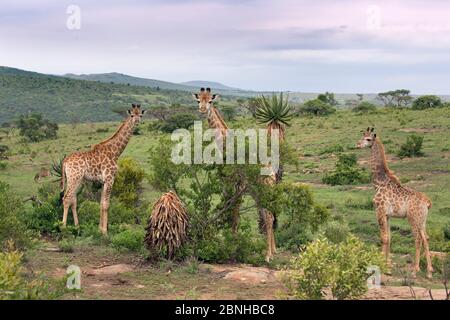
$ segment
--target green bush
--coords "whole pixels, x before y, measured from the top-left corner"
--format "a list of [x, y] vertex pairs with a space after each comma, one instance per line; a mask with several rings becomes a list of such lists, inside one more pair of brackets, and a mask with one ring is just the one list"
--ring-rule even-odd
[[354, 299], [363, 295], [367, 290], [367, 285], [366, 281], [369, 276], [367, 270], [369, 266], [378, 266], [382, 271], [385, 268], [384, 259], [377, 248], [368, 246], [352, 235], [347, 237], [345, 241], [339, 244], [333, 244], [325, 239], [319, 239], [309, 244], [302, 253], [291, 261], [286, 281], [288, 286], [295, 297], [302, 299], [323, 299], [325, 296], [325, 290], [329, 289], [334, 299]]
[[246, 220], [241, 221], [237, 234], [233, 234], [230, 229], [223, 230], [222, 232], [211, 239], [201, 241], [197, 248], [198, 252], [197, 252], [199, 260], [210, 262], [231, 262], [254, 263], [260, 263], [264, 261], [265, 241], [259, 236], [255, 237], [251, 229], [250, 222]]
[[442, 106], [442, 102], [440, 98], [438, 96], [432, 95], [426, 95], [418, 98], [413, 102], [412, 109], [418, 110], [422, 110], [430, 108], [438, 108]]
[[344, 223], [336, 221], [332, 221], [326, 225], [324, 229], [324, 235], [330, 242], [335, 243], [340, 243], [346, 240], [347, 238], [350, 234], [350, 229], [348, 225]]
[[425, 155], [422, 151], [422, 146], [424, 138], [423, 136], [419, 136], [415, 134], [411, 134], [413, 135], [408, 136], [406, 141], [405, 144], [401, 145], [398, 155], [400, 158], [409, 157], [417, 157]]
[[22, 202], [10, 189], [9, 185], [0, 181], [0, 250], [8, 240], [12, 240], [17, 247], [26, 247], [30, 242], [30, 234], [27, 230], [25, 225], [20, 218], [23, 213], [23, 207]]
[[315, 100], [310, 100], [306, 102], [305, 103], [300, 109], [300, 112], [313, 115], [318, 116], [326, 115], [334, 113], [336, 110], [334, 107], [327, 103], [323, 101], [318, 99], [313, 99]]
[[322, 179], [323, 183], [331, 185], [348, 185], [362, 183], [367, 183], [370, 181], [370, 177], [368, 173], [362, 168], [358, 167], [357, 163], [357, 159], [355, 154], [340, 154], [334, 171], [326, 174]]
[[57, 135], [58, 128], [57, 124], [43, 118], [41, 114], [30, 114], [26, 115], [21, 115], [17, 122], [17, 127], [20, 129], [19, 134], [27, 139], [32, 142], [37, 142], [48, 139], [55, 139]]
[[183, 112], [179, 112], [170, 116], [162, 123], [157, 125], [157, 128], [163, 132], [170, 133], [177, 129], [187, 129], [193, 126], [195, 120], [198, 120], [198, 116], [195, 115], [191, 113]]
[[23, 300], [46, 299], [53, 299], [59, 297], [63, 292], [63, 282], [59, 283], [57, 287], [52, 290], [49, 285], [41, 279], [35, 279], [31, 281], [27, 280], [22, 276], [23, 270], [21, 263], [23, 254], [19, 252], [11, 249], [7, 252], [0, 252], [0, 300]]
[[375, 104], [372, 103], [367, 101], [364, 101], [360, 103], [359, 104], [351, 110], [354, 112], [358, 112], [363, 113], [372, 112], [376, 111], [377, 108]]
[[131, 158], [124, 158], [119, 161], [118, 166], [119, 166], [117, 174], [115, 180], [112, 192], [112, 196], [115, 197], [122, 203], [129, 208], [133, 208], [138, 206], [138, 202], [142, 187], [142, 182], [145, 176], [145, 172], [135, 160]]
[[144, 245], [145, 229], [140, 226], [136, 226], [132, 227], [127, 227], [118, 233], [112, 236], [111, 241], [111, 245], [115, 248], [121, 251], [133, 251], [138, 252], [144, 250]]

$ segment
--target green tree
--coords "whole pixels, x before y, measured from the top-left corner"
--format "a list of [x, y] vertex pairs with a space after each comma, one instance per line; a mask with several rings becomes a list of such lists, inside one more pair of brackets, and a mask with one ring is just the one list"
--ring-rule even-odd
[[410, 95], [410, 91], [406, 89], [400, 89], [396, 90], [379, 93], [376, 98], [381, 101], [384, 105], [386, 107], [406, 107], [411, 103], [412, 99]]
[[145, 172], [135, 160], [131, 158], [123, 158], [118, 162], [119, 168], [114, 183], [112, 194], [115, 197], [128, 208], [133, 208], [138, 206], [138, 202], [142, 187], [142, 182], [145, 176]]
[[360, 112], [363, 113], [376, 111], [376, 105], [370, 102], [366, 101], [361, 101], [357, 106], [352, 109], [352, 111], [356, 112]]
[[319, 94], [317, 98], [317, 99], [332, 106], [336, 106], [338, 105], [338, 101], [335, 98], [335, 97], [334, 93], [326, 92], [322, 94]]
[[310, 100], [306, 102], [305, 103], [301, 108], [300, 111], [304, 113], [312, 114], [316, 116], [318, 116], [327, 115], [335, 112], [336, 110], [334, 107], [329, 104], [318, 99], [313, 99], [315, 100]]
[[442, 106], [442, 102], [440, 98], [438, 96], [432, 95], [426, 95], [420, 97], [415, 100], [414, 100], [412, 108], [416, 110], [421, 110], [431, 108], [437, 108]]
[[17, 122], [17, 126], [20, 130], [20, 135], [25, 137], [32, 142], [36, 142], [48, 139], [55, 139], [57, 135], [58, 128], [57, 124], [43, 118], [41, 114], [35, 114], [25, 115], [20, 116]]

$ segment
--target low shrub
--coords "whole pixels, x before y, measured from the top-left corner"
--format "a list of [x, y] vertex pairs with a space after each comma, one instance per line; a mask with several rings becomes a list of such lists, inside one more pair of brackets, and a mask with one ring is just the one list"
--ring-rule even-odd
[[378, 266], [382, 271], [385, 268], [384, 259], [377, 248], [368, 246], [351, 234], [344, 242], [337, 244], [333, 244], [325, 239], [319, 239], [309, 244], [303, 252], [297, 257], [292, 260], [286, 278], [286, 283], [294, 296], [301, 299], [323, 299], [326, 294], [326, 289], [330, 290], [332, 296], [336, 299], [352, 299], [360, 297], [367, 291], [368, 266]]
[[112, 236], [111, 241], [111, 245], [115, 248], [121, 251], [133, 251], [138, 252], [144, 250], [144, 245], [145, 229], [140, 226], [135, 226], [131, 227], [127, 226], [123, 230]]
[[362, 113], [372, 112], [376, 111], [377, 108], [376, 105], [372, 103], [367, 101], [360, 102], [357, 106], [352, 109], [353, 112], [357, 112]]
[[63, 282], [59, 283], [53, 288], [42, 279], [35, 279], [31, 281], [28, 280], [23, 277], [23, 269], [21, 263], [23, 254], [11, 248], [6, 252], [0, 252], [0, 300], [23, 300], [46, 299], [53, 299], [61, 296], [64, 292]]
[[22, 202], [10, 189], [9, 185], [0, 181], [0, 250], [8, 240], [12, 240], [16, 246], [20, 248], [28, 246], [30, 244], [31, 236], [29, 231], [27, 231], [25, 223], [19, 218], [22, 216], [24, 208]]
[[400, 158], [411, 157], [417, 157], [425, 155], [422, 151], [422, 146], [424, 138], [423, 136], [419, 136], [415, 134], [411, 134], [413, 135], [408, 136], [406, 141], [405, 144], [401, 145], [398, 155]]
[[331, 185], [346, 185], [367, 183], [370, 182], [370, 177], [368, 173], [362, 168], [358, 167], [357, 163], [357, 159], [355, 154], [340, 154], [336, 165], [335, 170], [331, 172], [326, 174], [322, 179], [323, 183]]
[[336, 145], [335, 145], [325, 148], [319, 152], [319, 155], [337, 153], [344, 152], [344, 147], [342, 145], [338, 144]]

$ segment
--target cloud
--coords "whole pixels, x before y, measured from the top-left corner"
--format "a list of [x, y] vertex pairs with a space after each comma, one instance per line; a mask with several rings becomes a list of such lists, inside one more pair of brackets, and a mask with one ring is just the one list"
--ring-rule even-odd
[[[157, 0], [101, 1], [73, 0], [81, 9], [81, 30], [71, 31], [66, 28], [67, 7], [72, 1], [43, 0], [38, 2], [29, 0], [20, 1], [4, 0], [0, 17], [0, 60], [3, 64], [51, 73], [79, 72], [83, 73], [116, 71], [140, 76], [176, 81], [203, 79], [221, 81], [237, 87], [258, 89], [321, 90], [361, 91], [374, 90], [387, 84], [397, 87], [410, 87], [422, 92], [437, 92], [438, 88], [431, 82], [418, 83], [422, 75], [449, 83], [450, 77], [445, 70], [450, 61], [450, 25], [446, 16], [450, 6], [447, 1], [380, 1], [322, 0], [313, 2], [289, 0], [205, 1]], [[407, 72], [408, 76], [399, 76]]]

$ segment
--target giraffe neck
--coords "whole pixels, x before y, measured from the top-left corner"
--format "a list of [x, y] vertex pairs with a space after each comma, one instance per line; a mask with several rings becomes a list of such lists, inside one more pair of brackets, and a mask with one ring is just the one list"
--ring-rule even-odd
[[122, 153], [126, 147], [134, 131], [135, 123], [131, 118], [127, 118], [121, 125], [118, 129], [115, 134], [108, 139], [96, 146], [109, 147], [113, 152], [113, 157], [117, 160]]
[[227, 132], [228, 127], [217, 109], [213, 106], [211, 106], [209, 111], [208, 112], [208, 123], [210, 128], [221, 130], [220, 131], [224, 138], [225, 137]]
[[376, 186], [382, 185], [389, 181], [394, 181], [399, 183], [398, 180], [392, 173], [388, 167], [386, 158], [383, 144], [379, 138], [376, 138], [371, 149], [371, 163], [373, 179], [373, 184]]

